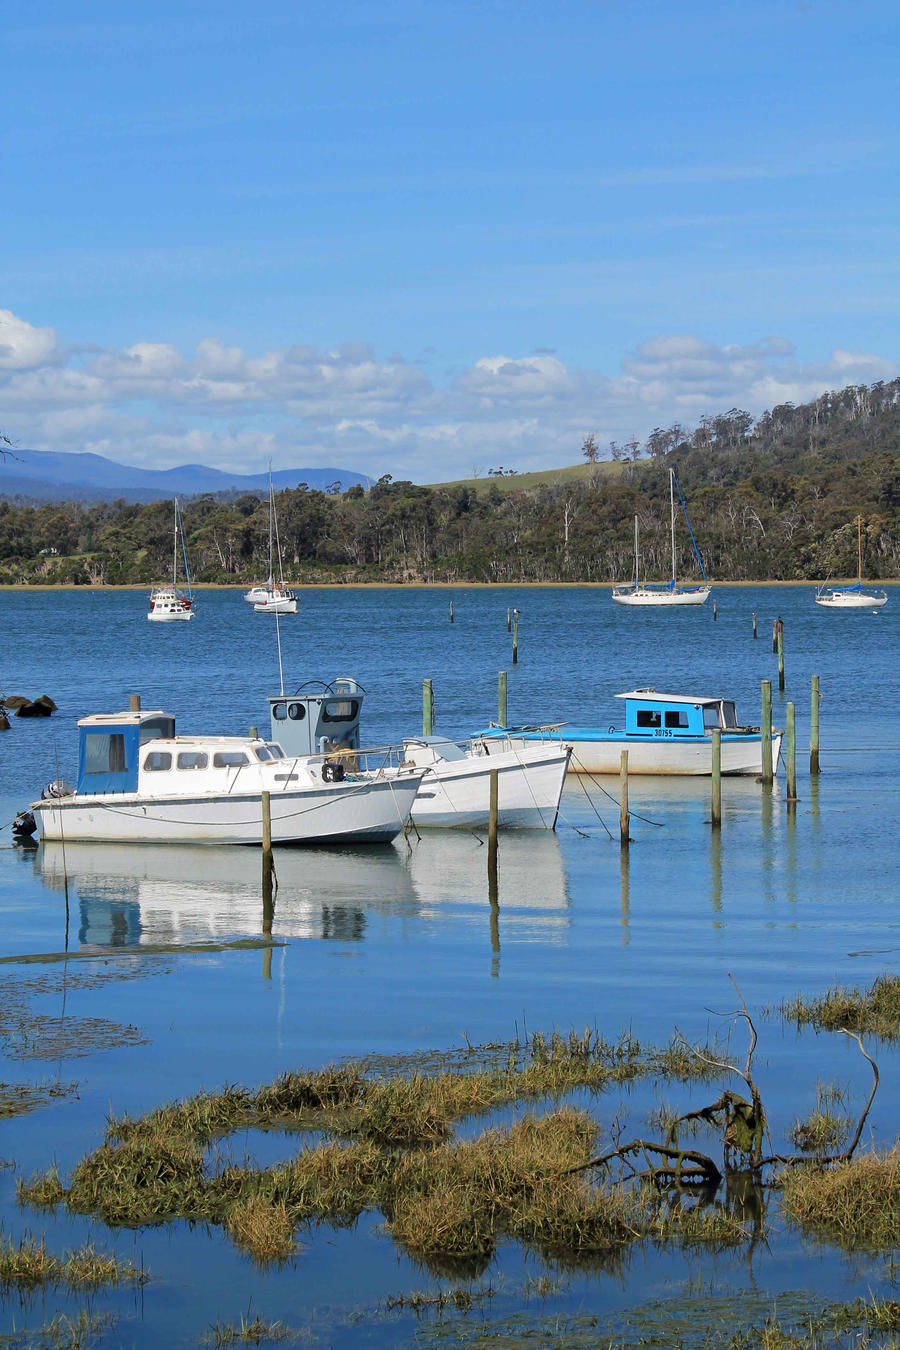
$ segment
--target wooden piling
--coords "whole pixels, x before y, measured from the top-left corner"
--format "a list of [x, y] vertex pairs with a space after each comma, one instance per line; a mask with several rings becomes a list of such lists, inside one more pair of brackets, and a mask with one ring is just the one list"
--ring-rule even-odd
[[711, 804], [711, 824], [714, 830], [721, 828], [722, 803], [721, 790], [721, 731], [718, 727], [712, 730], [712, 781]]
[[713, 619], [717, 621], [717, 601], [714, 596], [713, 603]]
[[505, 728], [508, 724], [508, 678], [506, 670], [498, 672], [498, 725]]
[[129, 696], [129, 711], [133, 713], [141, 711], [141, 698], [140, 694], [133, 694]]
[[778, 620], [774, 618], [772, 626], [772, 650], [773, 654], [777, 653], [777, 630]]
[[758, 639], [757, 624], [757, 613], [753, 611], [752, 617], [753, 637], [754, 641]]
[[620, 757], [620, 843], [622, 848], [628, 848], [630, 841], [630, 823], [628, 789], [628, 750], [622, 750]]
[[780, 618], [777, 622], [777, 645], [778, 663], [779, 691], [783, 692], [785, 688], [784, 653], [783, 642], [783, 624]]
[[453, 624], [454, 622], [454, 609], [452, 599], [449, 604], [450, 618], [450, 623]]
[[820, 684], [818, 675], [813, 675], [811, 682], [811, 701], [809, 759], [809, 771], [811, 776], [816, 776], [820, 773], [819, 754], [819, 720]]
[[512, 656], [512, 663], [517, 665], [518, 659], [518, 623], [519, 613], [518, 609], [513, 609], [513, 633]]
[[512, 627], [511, 614], [511, 609], [508, 608], [507, 613], [507, 631], [511, 632]]
[[434, 702], [433, 685], [431, 679], [424, 679], [422, 689], [423, 702], [422, 709], [422, 715], [423, 735], [429, 736], [433, 734], [434, 720]]
[[488, 875], [490, 887], [496, 888], [498, 871], [498, 827], [499, 805], [499, 770], [491, 769], [489, 777], [489, 817], [488, 840]]
[[264, 790], [261, 795], [262, 813], [262, 860], [263, 936], [270, 936], [272, 930], [273, 908], [273, 867], [270, 793]]
[[771, 785], [773, 781], [772, 732], [772, 686], [770, 680], [764, 679], [761, 682], [761, 723], [760, 727], [761, 741], [761, 779], [764, 784]]
[[786, 783], [786, 798], [789, 806], [793, 806], [797, 801], [796, 780], [796, 748], [795, 705], [791, 700], [786, 703], [786, 735], [785, 739]]

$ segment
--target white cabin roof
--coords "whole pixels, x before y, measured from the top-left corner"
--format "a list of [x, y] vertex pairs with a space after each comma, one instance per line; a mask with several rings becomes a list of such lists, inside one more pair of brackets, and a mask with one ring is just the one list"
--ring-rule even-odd
[[99, 727], [128, 725], [133, 726], [142, 724], [145, 720], [163, 717], [171, 718], [172, 715], [161, 709], [156, 710], [124, 711], [116, 713], [89, 715], [78, 720], [77, 726], [81, 727], [92, 726]]
[[715, 696], [691, 696], [661, 692], [651, 688], [643, 688], [617, 694], [616, 698], [650, 700], [648, 701], [696, 705], [707, 705], [718, 704], [723, 701], [721, 697]]

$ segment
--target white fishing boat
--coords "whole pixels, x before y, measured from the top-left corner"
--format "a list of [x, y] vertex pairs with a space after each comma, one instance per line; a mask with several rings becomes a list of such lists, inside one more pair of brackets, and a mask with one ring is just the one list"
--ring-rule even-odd
[[[177, 497], [174, 504], [173, 575], [172, 583], [159, 586], [152, 590], [149, 601], [148, 620], [156, 622], [189, 621], [194, 617], [194, 598], [191, 591], [189, 571], [183, 533], [183, 527]], [[178, 584], [178, 561], [179, 547], [184, 560], [185, 588], [180, 588]]]
[[164, 711], [135, 711], [89, 716], [79, 720], [79, 768], [76, 789], [57, 781], [30, 807], [42, 839], [142, 843], [262, 844], [262, 792], [270, 794], [271, 842], [281, 844], [388, 842], [405, 828], [424, 771], [410, 766], [403, 775], [345, 779], [344, 768], [320, 756], [288, 756], [277, 742], [251, 737], [175, 735], [175, 719]]
[[[282, 558], [275, 506], [273, 482], [270, 465], [269, 476], [269, 569], [266, 583], [251, 587], [244, 595], [244, 600], [253, 605], [255, 612], [277, 614], [296, 614], [298, 610], [298, 602], [295, 592], [284, 583]], [[279, 581], [274, 580], [274, 560], [277, 555]]]
[[502, 827], [534, 827], [554, 829], [568, 766], [569, 748], [558, 743], [527, 746], [518, 741], [505, 744], [496, 737], [455, 740], [433, 735], [404, 738], [401, 745], [360, 750], [359, 721], [365, 692], [355, 679], [344, 677], [328, 685], [310, 682], [291, 695], [280, 694], [269, 698], [272, 735], [288, 752], [303, 755], [317, 752], [331, 757], [333, 763], [344, 765], [348, 773], [382, 774], [396, 780], [412, 769], [425, 774], [411, 812], [416, 827], [480, 827], [488, 824], [491, 770], [498, 771], [498, 824]]
[[818, 605], [835, 610], [876, 610], [887, 603], [888, 596], [884, 590], [866, 591], [862, 590], [862, 557], [861, 516], [857, 516], [858, 542], [858, 571], [857, 582], [851, 586], [831, 586], [824, 584], [816, 590], [815, 600]]
[[670, 526], [671, 580], [667, 583], [650, 583], [641, 581], [638, 536], [638, 516], [634, 521], [634, 577], [633, 582], [613, 587], [612, 598], [616, 604], [632, 606], [688, 606], [704, 604], [711, 591], [679, 487], [679, 497], [693, 548], [703, 579], [703, 585], [678, 585], [676, 571], [675, 495], [676, 481], [674, 470], [670, 468]]
[[[570, 772], [581, 774], [619, 774], [622, 750], [627, 750], [629, 774], [696, 776], [712, 774], [712, 730], [721, 731], [721, 770], [723, 775], [759, 775], [762, 770], [762, 735], [759, 727], [738, 725], [734, 702], [725, 698], [663, 693], [646, 687], [615, 695], [625, 701], [625, 729], [570, 726], [564, 722], [510, 730], [490, 729], [481, 735], [530, 744], [559, 742], [571, 750]], [[776, 769], [783, 732], [775, 729], [772, 733], [772, 766]]]

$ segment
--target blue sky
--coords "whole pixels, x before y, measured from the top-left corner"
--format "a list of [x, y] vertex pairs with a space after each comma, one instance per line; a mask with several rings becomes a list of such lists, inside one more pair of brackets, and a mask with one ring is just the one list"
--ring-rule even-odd
[[610, 0], [436, 2], [238, 3], [7, 3], [1, 17], [5, 92], [0, 134], [4, 211], [0, 226], [0, 424], [25, 448], [96, 451], [126, 462], [165, 465], [195, 460], [240, 469], [330, 464], [428, 481], [503, 464], [521, 469], [575, 462], [589, 430], [604, 443], [738, 404], [756, 413], [776, 402], [899, 373], [897, 6], [885, 3]]

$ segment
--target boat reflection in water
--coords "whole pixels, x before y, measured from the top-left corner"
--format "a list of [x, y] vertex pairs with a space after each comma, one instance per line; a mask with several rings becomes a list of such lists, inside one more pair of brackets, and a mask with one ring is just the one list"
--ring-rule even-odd
[[[71, 901], [77, 898], [79, 944], [100, 947], [182, 943], [259, 935], [262, 930], [261, 862], [258, 851], [181, 845], [176, 849], [108, 844], [46, 842], [36, 856], [44, 885], [61, 893], [67, 873]], [[403, 845], [279, 852], [276, 857], [277, 889], [272, 933], [275, 938], [361, 940], [370, 921], [394, 918], [442, 922], [481, 922], [489, 908], [485, 849], [472, 834], [431, 832], [407, 850]], [[558, 838], [550, 832], [529, 832], [528, 837], [505, 835], [500, 849], [499, 898], [505, 935], [544, 941], [566, 924], [567, 886]]]

